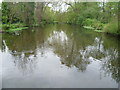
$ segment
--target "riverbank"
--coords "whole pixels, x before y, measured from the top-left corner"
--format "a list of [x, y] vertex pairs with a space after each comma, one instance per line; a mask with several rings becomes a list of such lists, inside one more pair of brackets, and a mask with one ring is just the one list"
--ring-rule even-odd
[[0, 29], [0, 33], [4, 33], [4, 32], [8, 33], [12, 33], [18, 31], [27, 29], [28, 27], [27, 28], [24, 24], [18, 23], [14, 24], [4, 24], [0, 25], [1, 31]]
[[96, 32], [110, 34], [116, 36], [120, 36], [120, 33], [118, 25], [118, 21], [116, 20], [112, 20], [114, 21], [109, 22], [111, 23], [103, 24], [100, 29], [97, 29], [97, 26], [96, 28], [93, 24], [93, 27], [90, 23], [88, 26], [83, 26], [84, 28], [88, 30], [92, 30]]
[[[119, 31], [118, 28], [117, 24], [115, 23], [117, 22], [114, 22], [106, 24], [102, 25], [101, 23], [102, 26], [89, 25], [88, 23], [88, 26], [83, 26], [83, 28], [87, 29], [85, 30], [90, 30], [100, 33], [104, 33], [109, 34], [115, 36], [119, 36], [120, 34], [118, 31]], [[11, 25], [7, 24], [0, 25], [3, 30], [0, 30], [0, 33], [6, 33], [4, 32], [9, 33], [15, 33], [13, 32], [24, 30], [30, 28], [25, 25], [20, 23], [16, 23], [18, 24], [9, 24]], [[43, 24], [39, 25], [36, 26], [34, 24], [33, 27], [43, 26]], [[53, 23], [56, 24], [64, 24], [62, 23]], [[64, 23], [65, 24], [69, 25], [70, 24]], [[52, 22], [51, 24], [53, 24]]]

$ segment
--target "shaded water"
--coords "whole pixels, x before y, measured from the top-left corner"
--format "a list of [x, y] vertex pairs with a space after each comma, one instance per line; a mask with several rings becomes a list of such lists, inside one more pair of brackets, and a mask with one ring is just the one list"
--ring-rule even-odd
[[77, 26], [61, 25], [48, 25], [44, 27], [39, 27], [28, 29], [30, 30], [25, 30], [15, 34], [16, 35], [3, 34], [2, 47], [1, 52], [0, 50], [0, 55], [2, 55], [3, 66], [2, 67], [3, 73], [2, 77], [3, 81], [3, 88], [14, 88], [12, 87], [19, 88], [42, 88], [46, 87], [53, 88], [53, 87], [58, 88], [62, 88], [66, 87], [71, 88], [79, 88], [77, 87], [84, 88], [96, 88], [94, 87], [101, 88], [111, 88], [118, 87], [119, 78], [120, 76], [118, 72], [120, 67], [118, 54], [119, 54], [120, 49], [118, 46], [120, 42], [117, 38], [98, 33], [85, 30]]

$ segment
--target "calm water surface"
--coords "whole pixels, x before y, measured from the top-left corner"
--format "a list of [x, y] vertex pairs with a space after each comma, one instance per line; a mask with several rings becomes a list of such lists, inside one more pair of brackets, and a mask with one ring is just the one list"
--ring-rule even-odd
[[59, 25], [46, 25], [48, 26], [31, 28], [28, 30], [20, 31], [13, 35], [7, 34], [3, 34], [2, 47], [0, 50], [0, 54], [2, 57], [2, 80], [3, 80], [2, 84], [3, 88], [67, 88], [65, 87], [72, 88], [107, 88], [116, 88], [118, 87], [118, 83], [120, 80], [120, 74], [119, 76], [118, 72], [120, 69], [119, 53], [120, 49], [118, 46], [120, 44], [119, 40], [115, 37], [110, 36], [99, 33], [88, 31], [90, 30], [85, 30], [77, 26]]

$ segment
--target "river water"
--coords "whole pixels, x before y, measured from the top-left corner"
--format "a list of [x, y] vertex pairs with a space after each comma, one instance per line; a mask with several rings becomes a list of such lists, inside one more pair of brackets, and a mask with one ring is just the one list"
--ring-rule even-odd
[[120, 41], [115, 37], [101, 33], [97, 33], [89, 30], [86, 30], [78, 26], [62, 25], [63, 24], [59, 25], [47, 25], [43, 27], [36, 27], [30, 28], [27, 30], [20, 31], [15, 33], [16, 34], [3, 34], [2, 37], [2, 47], [0, 50], [0, 54], [2, 57], [2, 87], [5, 88], [118, 88], [118, 84], [120, 80], [120, 73], [119, 75], [120, 66], [119, 55], [120, 47], [117, 46], [120, 44]]

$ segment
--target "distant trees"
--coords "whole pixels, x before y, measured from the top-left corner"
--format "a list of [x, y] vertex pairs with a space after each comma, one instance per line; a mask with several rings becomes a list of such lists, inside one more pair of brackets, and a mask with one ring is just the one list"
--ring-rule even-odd
[[7, 2], [3, 2], [2, 5], [2, 20], [3, 24], [9, 24], [16, 23], [20, 22], [18, 23], [23, 23], [27, 25], [31, 25], [33, 22], [34, 9], [33, 6], [34, 8], [34, 3], [29, 2], [27, 3], [19, 2], [21, 3]]
[[113, 2], [103, 3], [105, 4], [98, 2], [88, 2], [90, 3], [86, 2], [76, 2], [78, 3], [68, 4], [66, 4], [71, 6], [69, 7], [67, 12], [69, 17], [70, 14], [71, 16], [71, 17], [69, 21], [71, 21], [71, 18], [74, 23], [79, 23], [80, 18], [82, 20], [83, 18], [83, 20], [87, 18], [96, 19], [102, 22], [108, 22], [112, 16], [117, 16], [118, 10], [118, 5], [117, 7], [118, 3], [117, 2]]
[[109, 33], [114, 34], [118, 34], [118, 35], [120, 34], [118, 28], [118, 13], [120, 12], [118, 8], [118, 4], [120, 3], [116, 2], [75, 2], [73, 3], [67, 3], [65, 4], [70, 6], [69, 7], [67, 11], [68, 12], [63, 13], [62, 18], [64, 18], [64, 22], [66, 22], [72, 24], [78, 24], [82, 26], [86, 26], [86, 25], [94, 29], [95, 30], [105, 30], [103, 31]]
[[[116, 21], [118, 18], [118, 11], [119, 13], [118, 4], [120, 3], [116, 2], [71, 2], [73, 3], [63, 2], [54, 3], [46, 2], [17, 2], [19, 3], [11, 2], [3, 2], [2, 5], [2, 23], [5, 24], [21, 23], [22, 23], [27, 26], [42, 25], [40, 24], [51, 23], [56, 23], [56, 22], [72, 24], [78, 24], [82, 26], [86, 26], [85, 25], [90, 22], [85, 23], [87, 22], [85, 21], [91, 21], [94, 23], [88, 26], [90, 26], [96, 29], [101, 29], [101, 31], [104, 27], [104, 24], [108, 24], [112, 22], [113, 21], [113, 19], [116, 23], [119, 21]], [[68, 6], [68, 9], [65, 11], [61, 11], [60, 8], [61, 10], [60, 6], [64, 5], [63, 4]], [[50, 3], [52, 6], [51, 8], [49, 5]], [[117, 28], [116, 25], [115, 28]], [[107, 32], [109, 32], [108, 30]], [[58, 9], [60, 10], [57, 10]], [[118, 30], [117, 31], [118, 33]]]
[[34, 15], [35, 23], [38, 24], [40, 24], [42, 20], [42, 16], [43, 12], [44, 4], [43, 2], [37, 2], [36, 4], [35, 2]]
[[113, 2], [102, 3], [98, 2], [83, 2], [67, 3], [65, 2], [66, 5], [70, 5], [69, 6], [66, 12], [63, 12], [55, 11], [44, 2], [21, 2], [17, 3], [11, 2], [3, 2], [2, 5], [2, 15], [3, 23], [7, 23], [7, 22], [11, 23], [22, 22], [28, 25], [30, 25], [34, 23], [36, 23], [40, 24], [41, 21], [42, 23], [42, 19], [46, 19], [47, 21], [51, 20], [50, 21], [57, 19], [58, 22], [60, 20], [62, 22], [60, 19], [61, 17], [64, 18], [63, 22], [67, 22], [77, 24], [82, 24], [83, 21], [87, 18], [96, 19], [104, 23], [108, 23], [113, 16], [116, 17], [117, 17], [118, 11], [118, 3], [116, 2], [113, 3]]
[[21, 23], [25, 24], [27, 26], [35, 25], [39, 25], [43, 22], [41, 21], [52, 22], [53, 22], [54, 19], [55, 21], [55, 13], [51, 8], [47, 6], [49, 4], [46, 2], [47, 3], [43, 2], [17, 2], [19, 3], [13, 2], [2, 2], [2, 23], [5, 24]]

